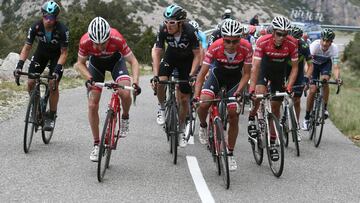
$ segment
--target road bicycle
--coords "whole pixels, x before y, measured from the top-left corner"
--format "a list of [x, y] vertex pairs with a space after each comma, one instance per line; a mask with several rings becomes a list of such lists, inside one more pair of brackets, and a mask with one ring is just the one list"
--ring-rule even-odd
[[[134, 88], [130, 86], [121, 85], [117, 83], [112, 82], [104, 83], [96, 82], [95, 86], [101, 87], [105, 87], [108, 89], [113, 91], [111, 98], [109, 102], [105, 120], [100, 142], [99, 147], [98, 161], [97, 174], [98, 181], [101, 182], [103, 181], [106, 171], [109, 167], [112, 150], [116, 150], [119, 139], [123, 137], [120, 135], [121, 123], [121, 101], [119, 97], [118, 90], [121, 89], [132, 91], [134, 91]], [[135, 100], [135, 93], [132, 99]]]
[[[24, 135], [23, 146], [24, 153], [28, 153], [30, 149], [34, 133], [37, 133], [41, 127], [41, 131], [42, 139], [45, 144], [49, 144], [54, 132], [55, 124], [51, 131], [46, 131], [43, 129], [47, 113], [50, 111], [49, 102], [50, 90], [48, 80], [52, 80], [56, 81], [54, 76], [48, 75], [41, 75], [40, 73], [36, 73], [18, 72], [19, 75], [25, 75], [30, 78], [35, 80], [35, 87], [31, 90], [29, 102], [27, 108], [25, 119]], [[55, 82], [53, 90], [54, 91], [56, 87], [56, 82]], [[54, 122], [56, 123], [56, 114]]]
[[315, 80], [311, 80], [315, 83], [316, 87], [316, 91], [314, 99], [314, 105], [310, 115], [309, 124], [309, 131], [310, 139], [313, 139], [315, 147], [318, 147], [321, 141], [322, 136], [323, 132], [323, 128], [325, 123], [325, 112], [324, 93], [323, 86], [327, 84], [332, 84], [337, 85], [337, 89], [336, 94], [339, 94], [341, 84], [335, 81], [319, 80], [313, 79]]

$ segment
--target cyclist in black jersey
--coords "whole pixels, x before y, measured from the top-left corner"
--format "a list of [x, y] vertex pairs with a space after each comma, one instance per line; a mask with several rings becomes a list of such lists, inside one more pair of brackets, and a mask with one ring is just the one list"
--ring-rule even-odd
[[[157, 84], [158, 80], [167, 80], [175, 68], [179, 71], [179, 80], [186, 80], [195, 81], [196, 79], [195, 74], [200, 62], [200, 57], [199, 40], [197, 36], [196, 30], [193, 26], [186, 22], [186, 11], [180, 6], [174, 4], [168, 7], [167, 7], [164, 13], [164, 23], [160, 26], [156, 42], [152, 50], [153, 72], [154, 76], [152, 80], [154, 88], [157, 88], [157, 95], [160, 105], [160, 109], [158, 113], [157, 121], [159, 125], [163, 125], [165, 122], [165, 103], [164, 105], [165, 97], [165, 90], [163, 85]], [[185, 120], [188, 110], [188, 105], [192, 89], [189, 84], [180, 84], [179, 87], [178, 97], [180, 105], [179, 114], [179, 129], [183, 132], [185, 127]], [[184, 133], [179, 136], [180, 140], [179, 145], [184, 148], [187, 145]], [[161, 60], [162, 51], [165, 49], [165, 41], [167, 45], [163, 59]]]
[[[299, 116], [301, 111], [301, 107], [300, 102], [301, 102], [301, 98], [304, 88], [299, 86], [304, 84], [306, 85], [306, 88], [308, 88], [310, 79], [311, 79], [313, 70], [312, 57], [310, 52], [309, 45], [302, 39], [303, 33], [302, 29], [296, 26], [292, 26], [290, 32], [289, 30], [289, 34], [293, 36], [294, 38], [298, 40], [298, 72], [296, 80], [294, 84], [294, 86], [298, 86], [298, 87], [293, 88], [294, 96], [293, 98], [295, 110], [296, 111], [297, 121], [299, 121]], [[288, 66], [286, 70], [286, 76], [288, 80], [291, 70], [291, 61], [289, 58], [288, 62]], [[307, 70], [305, 72], [304, 67], [306, 61], [307, 66]], [[298, 139], [300, 142], [301, 138], [301, 136], [299, 133], [298, 135]]]
[[[54, 126], [54, 121], [57, 109], [57, 105], [59, 97], [58, 83], [61, 79], [63, 71], [63, 65], [65, 64], [68, 52], [67, 50], [69, 38], [69, 32], [67, 27], [57, 20], [60, 9], [59, 5], [53, 1], [48, 1], [43, 4], [41, 8], [42, 15], [42, 19], [34, 23], [29, 29], [25, 45], [23, 47], [20, 54], [20, 58], [14, 73], [17, 84], [19, 85], [19, 77], [18, 72], [22, 70], [25, 61], [31, 51], [33, 42], [37, 39], [38, 43], [37, 49], [32, 57], [28, 72], [31, 73], [42, 73], [47, 65], [49, 64], [49, 75], [55, 75], [57, 79], [57, 82], [49, 81], [50, 89], [56, 84], [56, 91], [50, 91], [50, 112], [48, 112], [45, 121], [44, 130], [51, 131]], [[33, 78], [28, 78], [28, 89], [29, 93], [33, 89], [35, 82]]]

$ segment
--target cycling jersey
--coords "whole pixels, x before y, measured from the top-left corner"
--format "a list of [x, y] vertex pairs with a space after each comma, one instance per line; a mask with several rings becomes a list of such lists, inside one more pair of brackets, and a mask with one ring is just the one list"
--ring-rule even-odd
[[209, 37], [208, 42], [208, 47], [210, 47], [212, 43], [216, 41], [216, 40], [221, 38], [222, 37], [221, 35], [221, 31], [222, 30], [218, 29], [214, 31], [213, 32]]
[[42, 20], [39, 20], [30, 27], [28, 31], [26, 42], [26, 44], [31, 45], [32, 45], [36, 38], [37, 40], [38, 38], [38, 43], [37, 52], [42, 53], [49, 55], [49, 54], [54, 55], [60, 55], [61, 51], [61, 48], [66, 48], [68, 47], [69, 37], [69, 33], [68, 29], [65, 25], [60, 22], [56, 22], [54, 26], [54, 28], [52, 32], [46, 32], [45, 29], [44, 25]]
[[198, 31], [197, 34], [198, 34], [198, 38], [199, 38], [203, 49], [206, 49], [208, 47], [207, 44], [208, 46], [205, 33], [201, 31]]
[[326, 63], [330, 60], [331, 60], [333, 64], [338, 64], [339, 60], [339, 53], [337, 45], [336, 46], [333, 42], [331, 45], [326, 51], [323, 51], [320, 43], [320, 39], [318, 40], [316, 40], [310, 44], [310, 52], [313, 57], [313, 63], [319, 65]]
[[[298, 43], [296, 39], [289, 35], [284, 39], [282, 45], [276, 48], [272, 34], [268, 34], [261, 37], [257, 40], [254, 56], [254, 60], [255, 59], [261, 60], [260, 73], [257, 82], [258, 85], [267, 85], [268, 81], [271, 81], [271, 92], [283, 91], [284, 82], [287, 65], [287, 60], [290, 58], [291, 61], [298, 61]], [[278, 101], [282, 98], [277, 98]]]
[[[212, 65], [214, 64], [215, 68], [210, 71], [210, 75], [203, 88], [201, 93], [214, 97], [219, 92], [221, 87], [225, 86], [227, 90], [228, 96], [232, 96], [236, 91], [242, 76], [242, 68], [244, 64], [251, 64], [252, 60], [252, 48], [249, 42], [244, 39], [240, 39], [240, 43], [235, 53], [233, 54], [226, 53], [223, 42], [223, 38], [216, 41], [209, 47], [204, 59], [203, 64]], [[230, 103], [230, 106], [235, 106]]]
[[110, 33], [110, 37], [107, 43], [105, 50], [103, 51], [100, 50], [95, 48], [92, 41], [91, 40], [88, 33], [86, 33], [82, 36], [80, 40], [79, 47], [78, 56], [84, 58], [88, 57], [89, 56], [94, 56], [96, 60], [97, 59], [101, 60], [102, 61], [115, 61], [120, 60], [116, 57], [113, 56], [119, 53], [124, 57], [129, 56], [132, 52], [122, 35], [115, 29], [111, 27]]
[[180, 37], [176, 37], [173, 35], [168, 33], [167, 29], [165, 25], [160, 26], [155, 45], [156, 48], [160, 48], [164, 49], [165, 47], [165, 41], [168, 45], [167, 48], [165, 52], [165, 58], [173, 60], [182, 60], [185, 58], [193, 58], [193, 50], [199, 48], [199, 40], [197, 36], [197, 31], [191, 24], [187, 23], [183, 23], [182, 27], [182, 31]]

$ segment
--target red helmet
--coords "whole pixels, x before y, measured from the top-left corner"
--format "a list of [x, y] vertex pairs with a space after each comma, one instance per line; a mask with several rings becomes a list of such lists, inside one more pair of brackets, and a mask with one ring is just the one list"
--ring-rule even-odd
[[256, 31], [256, 26], [250, 25], [249, 26], [249, 33], [250, 35], [254, 35]]

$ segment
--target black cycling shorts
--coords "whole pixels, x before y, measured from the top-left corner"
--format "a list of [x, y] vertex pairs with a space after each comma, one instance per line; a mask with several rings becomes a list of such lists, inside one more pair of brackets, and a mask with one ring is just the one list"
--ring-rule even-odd
[[[58, 62], [60, 55], [56, 54], [56, 55], [53, 54], [51, 55], [40, 52], [42, 51], [36, 50], [34, 54], [31, 59], [28, 72], [31, 73], [37, 73], [42, 74], [46, 67], [48, 66], [49, 70], [49, 74], [47, 75], [52, 75]], [[60, 73], [58, 81], [60, 81], [62, 77], [62, 73]], [[30, 79], [32, 78], [30, 77], [29, 77]]]

